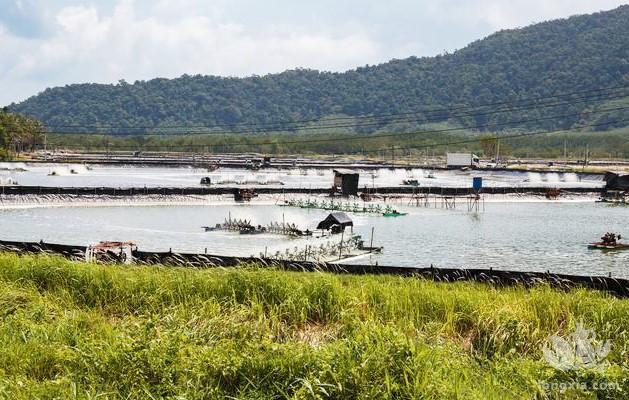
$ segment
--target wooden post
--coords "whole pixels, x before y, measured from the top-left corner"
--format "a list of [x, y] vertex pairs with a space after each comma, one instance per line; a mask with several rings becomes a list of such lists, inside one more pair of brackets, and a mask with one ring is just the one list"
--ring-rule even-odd
[[344, 228], [341, 235], [341, 239], [339, 247], [339, 261], [342, 257], [342, 251], [344, 235]]
[[370, 246], [370, 253], [372, 252], [373, 248], [373, 243], [374, 229], [376, 228], [372, 227], [371, 231]]

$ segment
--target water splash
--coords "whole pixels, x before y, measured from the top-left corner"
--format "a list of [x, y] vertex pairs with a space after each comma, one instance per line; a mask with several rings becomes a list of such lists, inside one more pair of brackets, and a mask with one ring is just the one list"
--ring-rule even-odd
[[10, 177], [0, 177], [0, 186], [8, 186], [17, 185], [18, 183], [14, 178]]

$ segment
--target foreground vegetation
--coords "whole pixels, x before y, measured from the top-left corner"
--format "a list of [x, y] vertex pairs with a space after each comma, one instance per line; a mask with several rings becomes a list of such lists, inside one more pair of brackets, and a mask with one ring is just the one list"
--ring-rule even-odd
[[[582, 290], [564, 293], [544, 287], [499, 289], [472, 283], [441, 284], [410, 278], [295, 273], [255, 268], [198, 270], [151, 267], [120, 267], [77, 264], [55, 257], [21, 257], [0, 253], [0, 397], [5, 398], [223, 398], [467, 398], [488, 399], [519, 398], [626, 398], [629, 342], [629, 302]], [[570, 333], [578, 321], [595, 330], [601, 339], [611, 339], [610, 367], [601, 372], [563, 372], [553, 369], [542, 359], [542, 347], [549, 335]], [[539, 382], [613, 383], [612, 391], [545, 390]]]

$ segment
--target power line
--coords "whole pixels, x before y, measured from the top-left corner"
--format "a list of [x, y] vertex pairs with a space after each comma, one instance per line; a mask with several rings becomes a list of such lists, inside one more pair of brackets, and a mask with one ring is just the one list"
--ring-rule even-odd
[[[622, 122], [629, 122], [629, 119], [623, 119], [619, 120], [611, 121], [595, 124], [585, 124], [575, 127], [561, 130], [532, 132], [517, 134], [496, 136], [492, 139], [498, 140], [518, 138], [534, 136], [546, 134], [553, 134], [576, 131], [585, 128], [605, 126], [611, 125]], [[410, 145], [403, 147], [397, 147], [393, 150], [405, 150], [419, 148], [428, 148], [471, 143], [479, 142], [485, 138], [476, 138], [467, 140], [455, 141], [441, 143], [421, 144]], [[386, 150], [388, 148], [379, 148], [381, 149], [349, 153], [347, 154], [369, 153]]]
[[[200, 135], [204, 136], [211, 135], [231, 135], [239, 133], [251, 133], [250, 131], [218, 132], [193, 132], [171, 133], [121, 132], [48, 132], [52, 134], [93, 135], [106, 136], [168, 136], [172, 137], [181, 136]], [[535, 104], [531, 106], [490, 111], [481, 113], [469, 113], [451, 114], [447, 116], [448, 118], [461, 117], [477, 117], [521, 111], [537, 109], [543, 109], [586, 102], [590, 101], [592, 97], [588, 97], [567, 102], [539, 104]], [[343, 125], [322, 125], [298, 128], [303, 131], [308, 131], [339, 128], [355, 127], [382, 126], [383, 121], [371, 123], [358, 123]], [[410, 119], [406, 117], [400, 120], [390, 120], [386, 123], [421, 122], [426, 123], [444, 120], [446, 116], [439, 117]], [[611, 100], [615, 99], [626, 98], [629, 94], [621, 94], [610, 97], [600, 98], [596, 100]], [[281, 132], [281, 130], [270, 130], [265, 130], [257, 131], [257, 133], [274, 133]]]
[[[548, 135], [560, 133], [574, 132], [584, 128], [592, 128], [612, 125], [622, 122], [629, 122], [629, 119], [616, 120], [593, 124], [583, 124], [570, 128], [550, 131], [544, 130], [540, 131], [506, 135], [502, 135], [495, 139], [510, 139], [527, 137], [548, 134]], [[428, 148], [474, 143], [484, 140], [484, 138], [476, 138], [456, 141], [452, 141], [437, 143], [429, 143], [409, 145], [402, 147], [393, 147], [393, 150], [407, 150], [421, 148]], [[389, 151], [391, 147], [381, 147], [376, 149], [355, 151], [351, 152], [344, 152], [344, 154], [360, 154], [380, 152], [385, 151]], [[154, 148], [161, 149], [165, 147], [172, 149], [173, 147], [180, 148], [190, 148], [201, 147], [206, 148], [210, 145], [182, 145], [176, 146], [168, 145], [166, 146], [147, 146], [144, 148]], [[125, 148], [138, 148], [133, 146], [113, 146], [114, 149]], [[65, 146], [68, 147], [78, 147], [76, 146]], [[286, 143], [276, 143], [279, 144], [288, 144]], [[342, 141], [347, 139], [338, 139]]]
[[[447, 113], [452, 111], [503, 105], [513, 105], [527, 101], [539, 102], [541, 100], [572, 96], [576, 94], [600, 93], [597, 95], [587, 97], [606, 96], [610, 96], [618, 93], [611, 93], [605, 94], [600, 92], [616, 91], [629, 88], [629, 85], [619, 85], [619, 86], [583, 91], [579, 91], [543, 97], [530, 98], [531, 100], [524, 99], [513, 101], [506, 101], [481, 104], [476, 106], [466, 106], [443, 108], [439, 109], [429, 108], [417, 110], [409, 112], [372, 115], [366, 115], [351, 117], [340, 117], [325, 119], [324, 122], [353, 120], [358, 119], [384, 119], [390, 117], [408, 116], [423, 113]], [[46, 125], [47, 127], [64, 128], [127, 129], [150, 129], [205, 128], [210, 129], [224, 127], [265, 127], [276, 130], [286, 125], [291, 126], [283, 130], [291, 130], [296, 129], [295, 125], [316, 122], [322, 122], [321, 118], [317, 119], [277, 122], [246, 123], [215, 125], [195, 125], [149, 126], [139, 126], [131, 127], [119, 125]], [[220, 134], [223, 132], [208, 132], [204, 134]], [[225, 133], [238, 133], [237, 131], [225, 131]], [[54, 133], [77, 133], [75, 132], [51, 132]], [[606, 98], [602, 98], [599, 100], [606, 100]], [[355, 123], [348, 126], [355, 126]], [[533, 105], [538, 103], [529, 103]], [[241, 133], [250, 132], [250, 130]]]
[[[332, 138], [323, 138], [302, 140], [284, 141], [249, 142], [243, 143], [230, 143], [216, 144], [224, 148], [248, 146], [281, 145], [318, 143], [342, 141], [370, 140], [379, 138], [400, 137], [424, 134], [431, 134], [460, 131], [482, 129], [493, 127], [513, 125], [557, 119], [583, 115], [580, 113], [577, 114], [571, 114], [557, 115], [546, 117], [529, 119], [499, 123], [477, 125], [469, 127], [463, 127], [447, 128], [436, 130], [425, 130], [409, 132], [391, 133], [368, 135], [358, 135], [340, 138], [336, 137]], [[609, 109], [600, 109], [589, 114], [595, 114], [613, 111], [628, 110], [629, 106]], [[198, 145], [201, 146], [208, 146], [206, 145]]]

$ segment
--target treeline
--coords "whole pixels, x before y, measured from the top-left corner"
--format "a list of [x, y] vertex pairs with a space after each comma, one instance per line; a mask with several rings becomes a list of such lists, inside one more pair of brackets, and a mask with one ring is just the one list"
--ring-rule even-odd
[[629, 129], [624, 128], [603, 132], [590, 131], [546, 134], [514, 137], [523, 132], [504, 132], [500, 134], [482, 134], [469, 132], [449, 133], [429, 131], [421, 135], [387, 136], [348, 133], [340, 134], [274, 134], [242, 136], [238, 134], [220, 135], [152, 136], [118, 137], [87, 135], [51, 135], [48, 150], [67, 150], [125, 152], [187, 152], [200, 154], [207, 153], [253, 153], [269, 155], [283, 155], [292, 154], [309, 156], [326, 155], [354, 156], [358, 158], [411, 159], [417, 160], [426, 157], [439, 156], [449, 151], [469, 151], [487, 158], [494, 158], [499, 150], [501, 157], [516, 158], [527, 158], [531, 157], [584, 159], [587, 150], [589, 158], [614, 159], [629, 159]]
[[19, 155], [22, 151], [31, 151], [39, 147], [43, 141], [45, 131], [43, 126], [40, 121], [22, 114], [11, 113], [6, 109], [0, 109], [0, 159], [6, 159], [15, 154]]
[[[376, 115], [375, 124], [350, 126], [354, 133], [372, 133], [393, 122], [391, 115], [422, 110], [406, 120], [407, 125], [441, 122], [462, 126], [497, 125], [486, 130], [531, 129], [565, 129], [594, 116], [588, 112], [616, 104], [616, 96], [629, 93], [629, 89], [611, 96], [569, 97], [563, 103], [549, 107], [520, 108], [509, 112], [463, 115], [454, 111], [463, 106], [474, 106], [553, 96], [559, 93], [587, 92], [606, 87], [629, 85], [629, 47], [626, 39], [629, 35], [629, 5], [610, 11], [542, 23], [521, 29], [501, 31], [451, 54], [420, 58], [413, 57], [341, 73], [334, 73], [300, 69], [277, 74], [244, 78], [225, 78], [212, 76], [186, 75], [176, 79], [156, 79], [131, 83], [122, 81], [115, 85], [79, 84], [49, 89], [21, 103], [11, 105], [9, 109], [38, 118], [57, 132], [110, 132], [183, 131], [192, 126], [205, 126], [200, 130], [217, 130], [250, 134], [271, 130], [299, 133], [300, 125], [294, 122], [338, 116]], [[628, 112], [620, 110], [596, 115], [596, 121], [615, 120], [621, 121], [600, 128], [627, 126]], [[547, 115], [562, 115], [561, 119], [547, 119]]]
[[0, 113], [0, 159], [6, 159], [24, 152], [46, 149], [50, 151], [94, 151], [161, 152], [165, 151], [199, 153], [253, 153], [273, 155], [299, 154], [312, 156], [336, 154], [361, 158], [412, 159], [441, 155], [449, 151], [469, 151], [488, 158], [495, 157], [499, 147], [501, 156], [514, 158], [541, 157], [551, 158], [568, 157], [572, 159], [585, 158], [586, 148], [590, 157], [617, 159], [629, 159], [629, 128], [620, 128], [604, 132], [589, 130], [540, 134], [519, 130], [480, 134], [479, 132], [444, 123], [424, 125], [414, 132], [408, 132], [409, 126], [402, 124], [388, 125], [373, 133], [355, 133], [346, 128], [324, 129], [315, 133], [307, 130], [301, 130], [294, 133], [276, 133], [245, 135], [240, 134], [146, 135], [121, 136], [117, 135], [46, 134], [46, 130], [38, 120], [2, 109]]

